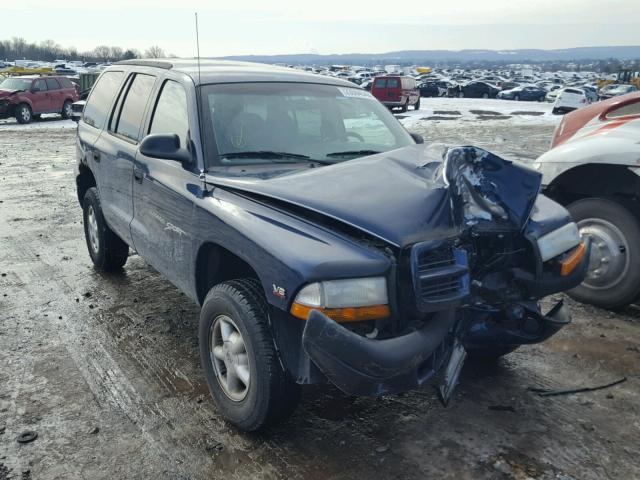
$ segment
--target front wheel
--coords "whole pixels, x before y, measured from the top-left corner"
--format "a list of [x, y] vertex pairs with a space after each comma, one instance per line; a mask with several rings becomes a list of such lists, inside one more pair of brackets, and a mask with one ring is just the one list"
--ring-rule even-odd
[[300, 398], [300, 388], [284, 369], [278, 357], [269, 325], [267, 304], [260, 284], [252, 279], [239, 279], [221, 283], [213, 287], [205, 298], [200, 315], [199, 340], [201, 361], [211, 395], [225, 419], [244, 431], [253, 431], [284, 420], [295, 410]]
[[582, 284], [568, 292], [571, 297], [579, 301], [610, 309], [621, 308], [634, 301], [640, 293], [640, 223], [637, 217], [620, 203], [602, 198], [588, 198], [571, 203], [567, 208], [578, 226], [582, 236], [591, 238], [591, 251], [587, 276]]
[[31, 122], [32, 118], [32, 111], [28, 104], [22, 103], [16, 107], [15, 113], [15, 117], [18, 123], [23, 124], [27, 124]]
[[107, 225], [102, 212], [100, 198], [96, 186], [88, 189], [84, 197], [83, 206], [83, 222], [87, 247], [92, 261], [95, 267], [104, 271], [114, 271], [122, 268], [127, 261], [129, 248], [127, 244], [116, 235]]

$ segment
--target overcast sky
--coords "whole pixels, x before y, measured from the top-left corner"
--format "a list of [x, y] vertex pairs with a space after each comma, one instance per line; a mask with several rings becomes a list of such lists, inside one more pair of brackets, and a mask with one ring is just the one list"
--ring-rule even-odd
[[195, 56], [194, 12], [199, 11], [201, 56], [217, 56], [247, 54], [330, 53], [379, 53], [397, 50], [422, 49], [470, 49], [563, 48], [585, 46], [640, 45], [640, 0], [508, 0], [454, 0], [450, 1], [422, 0], [399, 1], [385, 0], [172, 0], [2, 0], [0, 38], [20, 36], [29, 41], [39, 41], [50, 38], [65, 46], [75, 46], [82, 51], [103, 44], [143, 50], [151, 45], [160, 45], [166, 52], [181, 56]]

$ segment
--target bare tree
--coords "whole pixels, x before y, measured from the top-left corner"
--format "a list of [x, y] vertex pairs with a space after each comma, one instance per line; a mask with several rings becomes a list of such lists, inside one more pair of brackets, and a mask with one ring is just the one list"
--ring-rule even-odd
[[113, 46], [114, 47], [110, 47], [110, 58], [113, 60], [119, 60], [122, 58], [123, 54], [123, 50], [121, 47]]
[[124, 60], [135, 59], [141, 57], [141, 55], [139, 51], [135, 49], [128, 49], [123, 53], [122, 58]]
[[111, 49], [109, 46], [102, 45], [96, 47], [93, 52], [94, 56], [99, 59], [103, 61], [107, 61], [110, 59]]
[[145, 51], [144, 56], [146, 58], [163, 58], [165, 57], [165, 53], [163, 49], [161, 47], [157, 46], [151, 46]]

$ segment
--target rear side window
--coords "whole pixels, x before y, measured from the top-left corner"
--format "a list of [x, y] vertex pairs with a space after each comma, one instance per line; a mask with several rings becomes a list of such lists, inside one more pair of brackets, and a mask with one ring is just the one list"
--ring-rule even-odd
[[113, 72], [106, 72], [101, 75], [92, 90], [84, 109], [83, 118], [84, 122], [97, 128], [103, 128], [109, 109], [120, 85], [124, 73], [115, 71]]
[[59, 82], [64, 89], [70, 88], [74, 88], [73, 85], [73, 83], [68, 79], [63, 77], [58, 79]]
[[147, 102], [150, 96], [155, 80], [154, 76], [142, 74], [135, 74], [135, 76], [130, 84], [120, 111], [114, 132], [137, 142], [139, 136], [142, 120]]
[[379, 88], [386, 88], [387, 83], [387, 79], [385, 78], [376, 78], [374, 82], [374, 87]]
[[187, 100], [186, 93], [182, 85], [174, 81], [168, 80], [163, 86], [155, 108], [149, 134], [177, 134], [180, 139], [180, 146], [186, 149], [188, 138], [189, 125], [188, 123]]
[[47, 78], [46, 81], [47, 86], [48, 90], [55, 90], [60, 89], [60, 85], [56, 79], [51, 78]]

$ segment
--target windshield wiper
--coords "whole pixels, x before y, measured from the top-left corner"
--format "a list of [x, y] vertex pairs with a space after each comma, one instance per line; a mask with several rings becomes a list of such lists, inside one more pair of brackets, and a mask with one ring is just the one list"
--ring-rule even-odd
[[322, 160], [317, 160], [305, 155], [285, 152], [267, 151], [246, 151], [244, 152], [231, 152], [219, 155], [220, 157], [227, 158], [258, 158], [270, 160], [284, 159], [301, 160], [309, 162], [325, 164], [330, 164], [334, 163]]
[[326, 155], [328, 157], [333, 157], [354, 156], [364, 156], [376, 154], [381, 153], [381, 152], [373, 150], [355, 150], [353, 151], [334, 152]]

